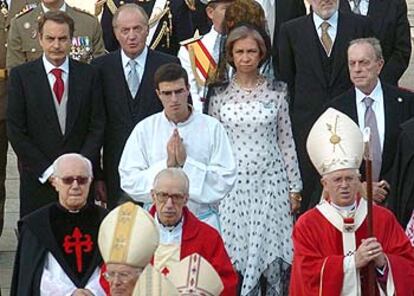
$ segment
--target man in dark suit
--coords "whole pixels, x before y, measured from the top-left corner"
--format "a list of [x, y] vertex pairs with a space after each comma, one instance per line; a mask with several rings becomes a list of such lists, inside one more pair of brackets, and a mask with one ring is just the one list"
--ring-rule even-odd
[[101, 20], [101, 24], [103, 32], [105, 47], [109, 52], [119, 48], [119, 44], [113, 30], [112, 22], [113, 16], [118, 8], [123, 5], [129, 3], [133, 3], [138, 5], [144, 9], [149, 18], [149, 28], [147, 44], [151, 49], [155, 49], [169, 54], [176, 55], [178, 51], [180, 41], [188, 39], [192, 37], [194, 33], [191, 12], [190, 8], [192, 1], [180, 0], [169, 1], [165, 0], [101, 0], [97, 2], [97, 9], [103, 5], [103, 12]]
[[172, 62], [179, 63], [178, 58], [149, 49], [145, 44], [148, 33], [148, 17], [145, 12], [140, 6], [133, 4], [125, 4], [118, 9], [114, 16], [114, 31], [121, 48], [105, 56], [99, 58], [93, 62], [98, 68], [103, 82], [104, 102], [106, 110], [107, 123], [105, 129], [103, 160], [104, 173], [107, 187], [109, 208], [114, 208], [122, 195], [119, 180], [118, 166], [125, 143], [136, 124], [148, 116], [161, 111], [163, 107], [156, 94], [153, 79], [156, 69], [163, 64]]
[[[384, 61], [380, 44], [378, 40], [374, 38], [364, 38], [352, 41], [348, 49], [348, 65], [350, 74], [350, 78], [354, 86], [347, 91], [330, 102], [329, 106], [345, 113], [353, 119], [359, 125], [362, 130], [368, 125], [371, 129], [371, 134], [372, 170], [372, 174], [374, 182], [373, 193], [373, 197], [375, 201], [381, 203], [387, 196], [389, 188], [389, 183], [391, 179], [391, 170], [395, 156], [397, 147], [397, 143], [400, 132], [400, 124], [412, 117], [414, 114], [414, 94], [397, 88], [384, 82], [379, 79], [379, 75], [384, 65]], [[375, 121], [374, 127], [370, 118], [369, 118], [372, 109]], [[361, 172], [364, 180], [364, 168]], [[367, 102], [368, 99], [371, 103]], [[376, 150], [378, 155], [375, 154]]]
[[[23, 216], [40, 207], [56, 200], [57, 195], [48, 181], [53, 171], [51, 164], [57, 157], [67, 152], [78, 152], [92, 161], [99, 159], [99, 151], [102, 145], [105, 115], [103, 108], [101, 86], [98, 73], [92, 66], [74, 61], [68, 58], [74, 27], [73, 21], [66, 13], [59, 11], [51, 11], [44, 14], [39, 21], [39, 41], [44, 52], [42, 57], [34, 61], [15, 67], [11, 72], [9, 82], [9, 98], [7, 115], [8, 135], [11, 143], [18, 157], [20, 178], [20, 215]], [[100, 169], [94, 165], [95, 175]]]
[[392, 84], [397, 85], [400, 78], [408, 67], [411, 53], [411, 41], [410, 26], [407, 15], [407, 5], [406, 0], [342, 0], [340, 3], [340, 10], [346, 12], [354, 12], [358, 14], [369, 16], [373, 24], [373, 30], [376, 37], [380, 40], [385, 63], [380, 76], [382, 81]]
[[279, 42], [279, 71], [281, 79], [288, 83], [291, 96], [290, 107], [293, 131], [296, 143], [304, 188], [303, 193], [304, 198], [302, 205], [304, 209], [318, 201], [320, 197], [319, 192], [314, 192], [318, 183], [319, 176], [311, 164], [306, 152], [305, 145], [309, 129], [322, 112], [325, 104], [331, 99], [345, 91], [351, 86], [346, 65], [346, 48], [350, 40], [371, 35], [369, 20], [365, 17], [338, 12], [338, 0], [309, 0], [312, 6], [313, 13], [284, 23], [281, 28]]

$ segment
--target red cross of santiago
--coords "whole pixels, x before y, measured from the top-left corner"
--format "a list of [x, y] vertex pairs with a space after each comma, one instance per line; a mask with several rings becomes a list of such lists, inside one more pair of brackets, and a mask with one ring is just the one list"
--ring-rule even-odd
[[88, 253], [92, 251], [93, 243], [90, 234], [83, 234], [78, 227], [75, 227], [73, 231], [72, 235], [65, 235], [63, 244], [64, 250], [67, 254], [71, 254], [75, 252], [77, 266], [77, 270], [80, 274], [82, 271], [83, 264], [82, 261], [82, 253]]

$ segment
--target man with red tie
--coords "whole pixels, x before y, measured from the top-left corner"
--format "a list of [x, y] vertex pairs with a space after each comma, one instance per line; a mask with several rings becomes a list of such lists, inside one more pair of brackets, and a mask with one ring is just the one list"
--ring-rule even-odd
[[52, 163], [60, 155], [70, 152], [77, 152], [91, 160], [94, 165], [94, 174], [98, 179], [100, 175], [99, 169], [96, 165], [103, 139], [104, 117], [101, 87], [98, 74], [92, 66], [74, 61], [68, 57], [74, 29], [74, 22], [66, 13], [59, 11], [45, 13], [39, 20], [39, 42], [44, 52], [41, 58], [14, 68], [10, 73], [9, 86], [9, 103], [7, 113], [8, 134], [11, 143], [17, 155], [20, 175], [20, 213], [22, 217], [40, 207], [56, 200], [56, 194], [51, 185]]

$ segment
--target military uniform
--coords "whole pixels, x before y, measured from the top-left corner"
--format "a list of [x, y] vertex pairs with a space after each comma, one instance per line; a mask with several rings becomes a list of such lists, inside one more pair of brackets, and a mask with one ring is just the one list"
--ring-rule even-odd
[[[38, 26], [37, 22], [43, 13], [43, 7], [40, 5], [17, 16], [11, 22], [8, 40], [8, 47], [6, 63], [8, 70], [16, 66], [40, 57], [43, 52], [38, 40]], [[105, 51], [102, 36], [102, 32], [97, 18], [84, 11], [66, 5], [65, 11], [74, 21], [75, 26], [71, 57], [77, 59], [79, 50], [87, 48], [93, 58], [102, 55]]]
[[0, 0], [0, 234], [1, 236], [3, 225], [4, 215], [5, 191], [5, 185], [4, 185], [6, 174], [7, 146], [6, 121], [6, 107], [7, 85], [6, 57], [7, 41], [8, 29], [10, 24], [10, 20], [25, 7], [35, 2], [37, 0], [11, 0], [9, 7], [7, 0]]
[[118, 49], [119, 45], [114, 35], [112, 25], [112, 17], [118, 7], [126, 3], [136, 3], [145, 10], [149, 17], [149, 35], [147, 39], [147, 45], [152, 49], [158, 50], [169, 54], [176, 55], [179, 48], [179, 42], [192, 37], [194, 32], [191, 16], [191, 8], [195, 10], [193, 0], [107, 0], [104, 7], [101, 22], [104, 38], [105, 46], [108, 51], [112, 51]]

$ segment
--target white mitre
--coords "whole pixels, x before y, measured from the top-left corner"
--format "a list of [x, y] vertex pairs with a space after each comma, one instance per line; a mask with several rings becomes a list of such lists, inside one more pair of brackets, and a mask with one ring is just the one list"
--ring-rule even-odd
[[212, 265], [205, 259], [197, 253], [194, 253], [186, 257], [179, 262], [171, 265], [167, 278], [175, 285], [180, 295], [203, 296], [201, 295], [219, 296], [224, 288], [222, 281], [219, 275]]
[[151, 265], [147, 265], [136, 284], [132, 296], [179, 296], [178, 292], [174, 285], [163, 275], [159, 272]]
[[320, 175], [324, 175], [337, 170], [344, 169], [359, 169], [362, 161], [364, 145], [362, 132], [356, 123], [349, 117], [345, 114], [333, 108], [328, 108], [317, 120], [310, 131], [307, 141], [306, 146], [310, 159]]
[[100, 226], [98, 237], [98, 244], [103, 259], [106, 264], [111, 263], [125, 264], [135, 267], [143, 268], [150, 263], [155, 251], [159, 244], [159, 231], [152, 216], [148, 212], [131, 202], [127, 202], [115, 208], [105, 217]]

